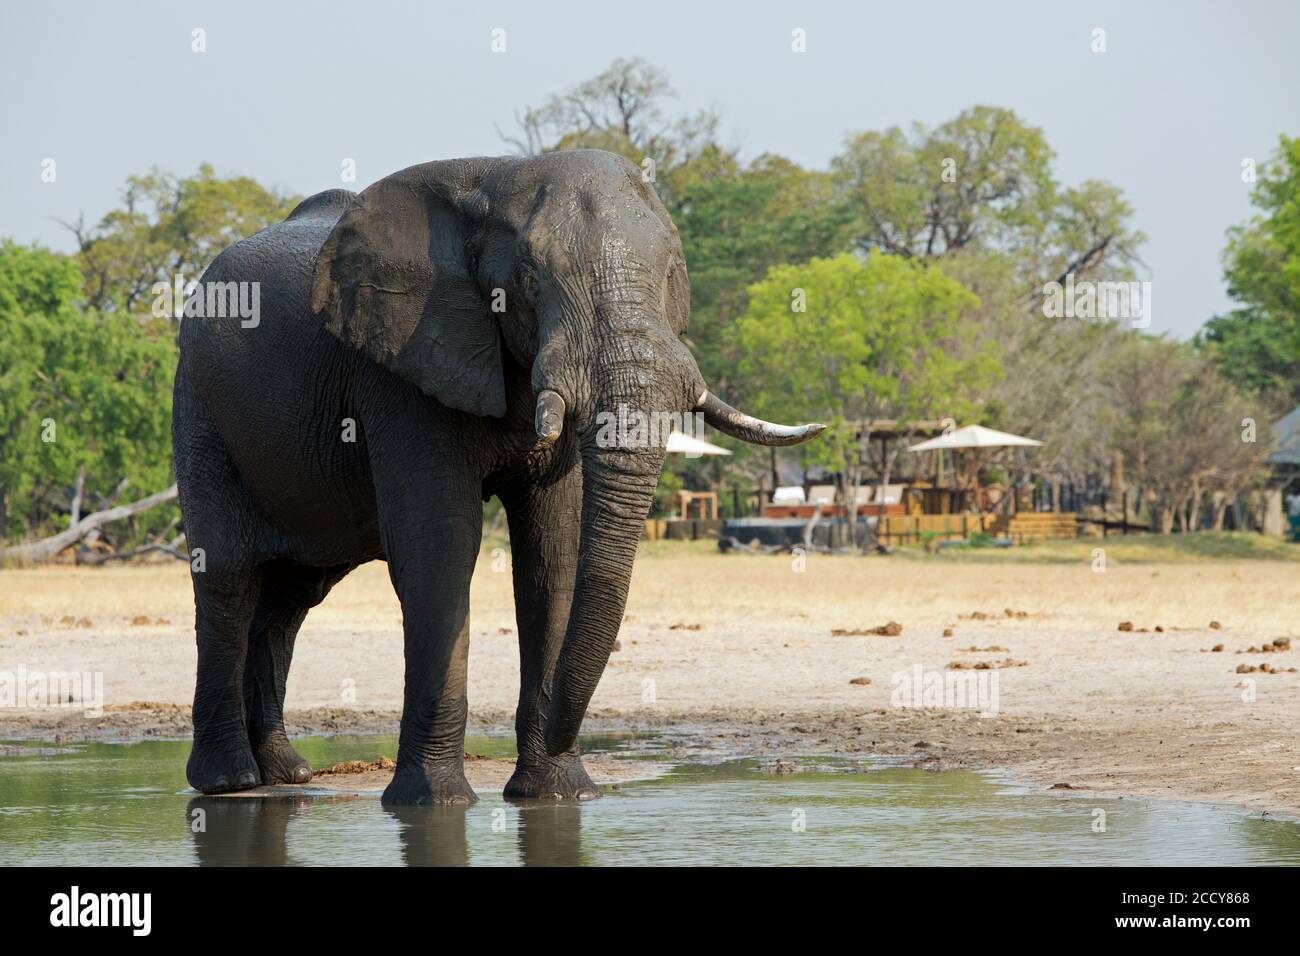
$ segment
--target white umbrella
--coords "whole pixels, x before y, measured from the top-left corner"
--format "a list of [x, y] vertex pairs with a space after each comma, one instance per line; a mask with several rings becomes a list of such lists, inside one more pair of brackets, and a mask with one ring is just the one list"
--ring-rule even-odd
[[670, 454], [680, 454], [695, 457], [703, 455], [732, 455], [731, 451], [701, 439], [690, 436], [678, 431], [672, 431], [668, 437], [666, 444], [666, 451]]
[[912, 452], [953, 449], [1018, 446], [1041, 446], [1043, 442], [977, 425], [970, 425], [911, 446], [907, 449]]
[[914, 452], [971, 449], [973, 461], [971, 472], [972, 488], [971, 492], [978, 500], [978, 481], [977, 476], [980, 458], [979, 449], [1015, 446], [1041, 446], [1043, 442], [977, 425], [971, 425], [910, 446], [908, 450]]

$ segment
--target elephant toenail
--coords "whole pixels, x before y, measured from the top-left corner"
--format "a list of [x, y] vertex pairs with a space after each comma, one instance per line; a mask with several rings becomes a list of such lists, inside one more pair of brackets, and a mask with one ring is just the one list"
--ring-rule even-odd
[[310, 768], [305, 766], [300, 765], [293, 770], [293, 783], [302, 784], [309, 782], [312, 778], [312, 772]]

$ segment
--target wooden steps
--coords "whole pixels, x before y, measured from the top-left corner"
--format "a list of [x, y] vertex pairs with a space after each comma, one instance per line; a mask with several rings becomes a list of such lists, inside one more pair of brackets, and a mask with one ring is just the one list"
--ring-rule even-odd
[[1009, 537], [1017, 541], [1056, 538], [1073, 538], [1078, 536], [1078, 523], [1076, 514], [1071, 512], [1022, 512], [1011, 516], [999, 515], [988, 530], [999, 537]]

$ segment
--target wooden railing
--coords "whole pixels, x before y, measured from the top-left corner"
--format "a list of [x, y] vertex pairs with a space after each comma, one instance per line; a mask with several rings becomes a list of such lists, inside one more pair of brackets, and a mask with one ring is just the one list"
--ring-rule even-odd
[[880, 518], [877, 531], [880, 542], [887, 546], [914, 544], [928, 539], [937, 540], [957, 540], [964, 539], [977, 532], [988, 530], [998, 516], [988, 514], [944, 514], [940, 515], [887, 515]]

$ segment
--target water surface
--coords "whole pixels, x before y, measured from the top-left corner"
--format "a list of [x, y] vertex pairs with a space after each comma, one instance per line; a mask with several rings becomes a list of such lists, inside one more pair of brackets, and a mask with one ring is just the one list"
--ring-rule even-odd
[[[599, 800], [581, 805], [512, 805], [490, 791], [471, 809], [383, 809], [376, 798], [310, 796], [217, 798], [190, 793], [183, 776], [189, 741], [149, 741], [133, 744], [83, 744], [39, 754], [0, 757], [0, 865], [347, 865], [629, 865], [641, 864], [936, 865], [1062, 864], [1209, 865], [1300, 863], [1300, 825], [1208, 806], [1145, 800], [1056, 796], [1016, 785], [992, 774], [961, 771], [934, 772], [826, 758], [800, 759], [801, 773], [773, 775], [748, 760], [683, 764], [658, 779], [625, 783]], [[294, 741], [313, 766], [396, 753], [394, 736], [342, 736]], [[511, 755], [513, 741], [471, 737], [466, 748], [480, 754]], [[584, 750], [629, 750], [629, 739], [584, 737]], [[630, 760], [654, 755], [654, 747], [637, 740]]]

